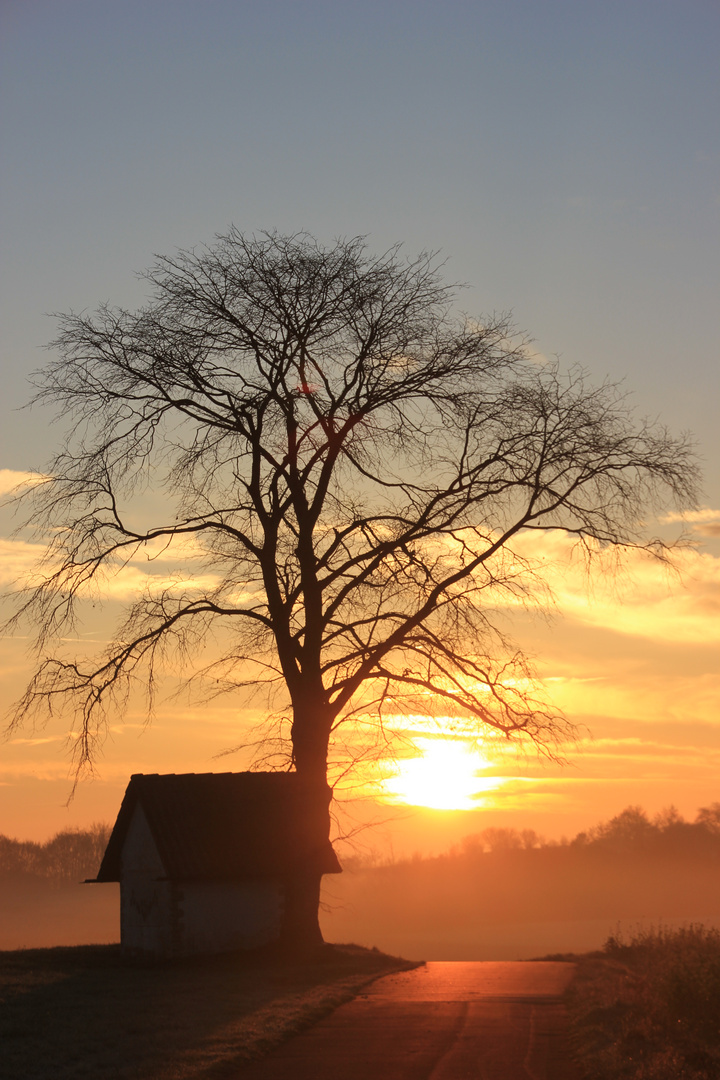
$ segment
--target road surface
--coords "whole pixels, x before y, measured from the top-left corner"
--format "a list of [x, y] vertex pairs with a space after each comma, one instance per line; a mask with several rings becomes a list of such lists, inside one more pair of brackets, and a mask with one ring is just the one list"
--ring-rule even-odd
[[565, 1015], [562, 996], [573, 975], [573, 964], [550, 962], [432, 962], [416, 970], [382, 977], [354, 999], [310, 1029], [293, 1038], [266, 1057], [237, 1071], [238, 1080], [578, 1080], [568, 1056], [565, 1039]]

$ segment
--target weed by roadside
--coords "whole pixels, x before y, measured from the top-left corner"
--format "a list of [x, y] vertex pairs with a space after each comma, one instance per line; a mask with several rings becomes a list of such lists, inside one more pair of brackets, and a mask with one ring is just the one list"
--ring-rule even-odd
[[661, 927], [625, 935], [619, 932], [608, 939], [602, 952], [574, 958], [579, 968], [568, 999], [574, 1043], [587, 1080], [716, 1080], [720, 1075], [720, 932], [697, 924], [673, 930]]

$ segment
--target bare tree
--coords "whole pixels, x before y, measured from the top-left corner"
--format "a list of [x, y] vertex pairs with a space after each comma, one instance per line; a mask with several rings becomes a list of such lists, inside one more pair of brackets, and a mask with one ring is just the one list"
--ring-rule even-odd
[[[586, 546], [645, 547], [664, 559], [663, 543], [644, 540], [641, 522], [649, 507], [693, 503], [696, 474], [688, 442], [633, 419], [622, 393], [614, 386], [587, 387], [582, 374], [532, 362], [503, 317], [478, 323], [452, 313], [453, 290], [443, 283], [431, 256], [405, 261], [399, 249], [372, 258], [359, 238], [324, 247], [307, 235], [247, 237], [232, 229], [211, 247], [159, 259], [147, 276], [154, 296], [139, 313], [102, 307], [94, 317], [62, 316], [57, 358], [39, 377], [39, 395], [72, 421], [69, 440], [47, 471], [49, 479], [32, 491], [34, 525], [48, 541], [47, 575], [26, 597], [20, 613], [38, 625], [41, 650], [73, 624], [77, 603], [99, 575], [154, 545], [192, 538], [215, 576], [211, 589], [180, 581], [134, 601], [116, 638], [101, 659], [43, 658], [14, 718], [17, 725], [31, 712], [67, 704], [78, 718], [77, 764], [90, 762], [117, 694], [138, 678], [152, 689], [160, 657], [177, 648], [192, 656], [199, 642], [220, 627], [229, 646], [212, 671], [222, 686], [279, 681], [291, 720], [287, 762], [316, 789], [326, 791], [328, 751], [344, 722], [398, 711], [401, 701], [475, 720], [479, 728], [526, 736], [548, 748], [564, 724], [558, 713], [528, 695], [526, 662], [504, 639], [496, 615], [499, 604], [533, 596], [542, 583], [512, 542], [532, 530], [564, 530]], [[146, 486], [165, 493], [151, 520], [131, 511], [139, 492]]]

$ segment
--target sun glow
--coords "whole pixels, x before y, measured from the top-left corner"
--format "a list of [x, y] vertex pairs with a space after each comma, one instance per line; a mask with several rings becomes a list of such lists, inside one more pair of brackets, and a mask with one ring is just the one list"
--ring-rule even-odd
[[498, 788], [503, 781], [496, 777], [479, 777], [478, 773], [490, 766], [490, 762], [468, 746], [464, 740], [446, 739], [417, 739], [415, 744], [422, 756], [399, 760], [395, 775], [384, 781], [385, 793], [392, 801], [437, 809], [454, 810], [478, 808], [480, 795]]

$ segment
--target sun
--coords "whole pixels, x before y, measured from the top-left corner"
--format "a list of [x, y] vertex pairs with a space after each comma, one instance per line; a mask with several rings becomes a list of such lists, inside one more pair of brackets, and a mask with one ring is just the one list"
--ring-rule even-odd
[[394, 802], [445, 810], [456, 810], [477, 808], [479, 795], [497, 788], [502, 781], [495, 777], [479, 777], [478, 772], [489, 767], [490, 763], [460, 739], [417, 739], [415, 744], [422, 756], [400, 760], [396, 773], [385, 782], [386, 795]]

